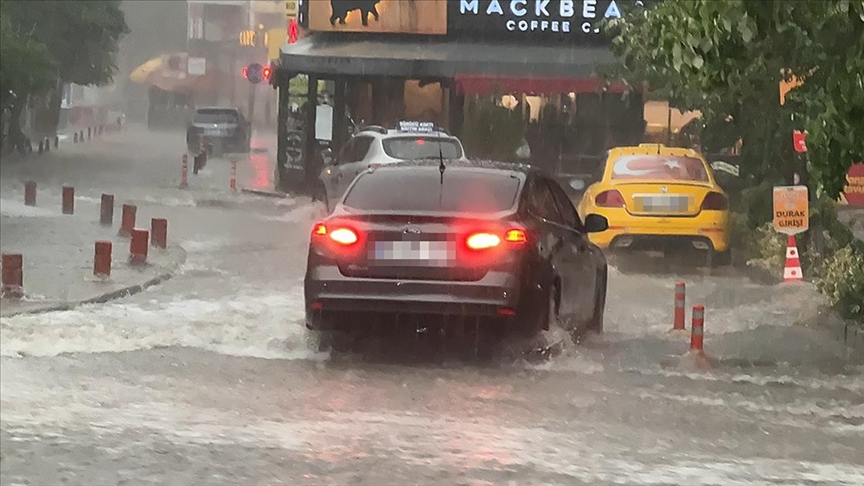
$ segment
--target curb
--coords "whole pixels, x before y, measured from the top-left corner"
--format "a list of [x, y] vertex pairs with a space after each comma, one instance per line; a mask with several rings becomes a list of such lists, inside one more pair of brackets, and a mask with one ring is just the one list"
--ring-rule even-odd
[[142, 283], [129, 286], [102, 294], [85, 300], [70, 302], [34, 309], [18, 311], [2, 316], [5, 318], [9, 318], [22, 315], [35, 315], [61, 311], [67, 311], [83, 305], [94, 304], [100, 304], [134, 295], [139, 293], [151, 287], [162, 283], [172, 278], [181, 265], [186, 262], [187, 252], [181, 246], [174, 246], [180, 251], [181, 255], [179, 259], [168, 272], [163, 273]]
[[293, 197], [291, 194], [272, 191], [268, 191], [249, 189], [243, 188], [240, 192], [251, 194], [267, 197], [274, 198], [289, 198]]

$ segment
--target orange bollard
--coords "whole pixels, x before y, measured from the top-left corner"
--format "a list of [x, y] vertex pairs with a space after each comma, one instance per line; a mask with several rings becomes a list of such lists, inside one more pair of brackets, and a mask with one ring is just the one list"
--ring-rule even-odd
[[167, 246], [167, 219], [161, 218], [151, 218], [151, 245], [164, 250]]
[[142, 229], [134, 228], [131, 233], [129, 263], [132, 265], [141, 265], [146, 263], [148, 252], [148, 247], [149, 231]]
[[674, 303], [674, 311], [673, 330], [684, 330], [686, 317], [685, 315], [686, 293], [686, 284], [682, 281], [678, 281], [675, 286]]
[[110, 226], [113, 224], [114, 204], [114, 196], [110, 194], [101, 194], [100, 219], [100, 224], [104, 226]]
[[24, 196], [26, 206], [36, 206], [36, 193], [37, 185], [35, 181], [29, 181], [25, 183], [25, 198]]
[[70, 186], [63, 186], [62, 191], [62, 213], [65, 214], [70, 215], [74, 214], [74, 188]]
[[231, 160], [231, 176], [229, 185], [231, 190], [235, 192], [236, 192], [237, 188], [236, 187], [236, 181], [237, 161], [235, 160]]
[[704, 306], [700, 305], [693, 306], [692, 317], [691, 342], [690, 349], [691, 352], [701, 353], [704, 352], [703, 340], [704, 336]]
[[188, 155], [183, 153], [181, 160], [181, 182], [179, 188], [184, 189], [188, 188]]
[[95, 251], [93, 272], [95, 276], [104, 278], [110, 276], [112, 259], [112, 243], [109, 241], [97, 241], [95, 244]]
[[23, 258], [21, 254], [2, 254], [2, 289], [1, 293], [3, 298], [8, 298], [17, 299], [23, 297]]
[[131, 235], [135, 224], [137, 209], [136, 205], [124, 204], [122, 208], [121, 226], [118, 234], [123, 237], [127, 237]]

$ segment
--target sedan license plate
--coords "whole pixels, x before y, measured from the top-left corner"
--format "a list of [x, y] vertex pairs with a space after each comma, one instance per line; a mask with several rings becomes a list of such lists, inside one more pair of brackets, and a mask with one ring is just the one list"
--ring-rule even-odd
[[452, 243], [444, 241], [379, 241], [374, 244], [370, 257], [382, 263], [391, 262], [408, 262], [430, 264], [445, 264], [455, 258], [455, 249]]
[[205, 129], [204, 131], [204, 135], [206, 136], [217, 137], [222, 137], [227, 136], [227, 130], [221, 129]]
[[690, 206], [691, 197], [684, 195], [654, 194], [635, 194], [634, 199], [637, 212], [654, 213], [680, 213], [687, 212]]

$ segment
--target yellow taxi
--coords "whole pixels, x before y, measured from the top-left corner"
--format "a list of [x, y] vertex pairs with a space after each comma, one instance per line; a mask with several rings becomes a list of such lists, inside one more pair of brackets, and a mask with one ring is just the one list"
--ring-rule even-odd
[[[730, 225], [728, 196], [717, 183], [711, 167], [701, 155], [692, 149], [666, 147], [661, 144], [642, 144], [634, 147], [618, 147], [609, 151], [597, 174], [597, 181], [586, 188], [577, 209], [582, 218], [591, 213], [605, 216], [610, 224], [608, 230], [589, 234], [590, 241], [604, 249], [615, 250], [659, 250], [667, 253], [686, 248], [707, 251], [711, 261], [718, 264], [729, 263]], [[571, 183], [575, 189], [585, 182], [575, 178]]]

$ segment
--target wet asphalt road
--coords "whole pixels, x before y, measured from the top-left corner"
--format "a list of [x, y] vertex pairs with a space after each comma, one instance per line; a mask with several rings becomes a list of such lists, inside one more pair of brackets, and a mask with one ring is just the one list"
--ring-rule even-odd
[[[428, 359], [404, 344], [372, 359], [354, 355], [334, 358], [309, 346], [302, 325], [302, 282], [308, 231], [321, 211], [302, 198], [278, 200], [227, 191], [228, 162], [214, 159], [186, 192], [177, 190], [182, 135], [130, 134], [70, 149], [35, 162], [3, 168], [0, 191], [3, 200], [20, 198], [22, 180], [36, 178], [41, 188], [73, 183], [84, 207], [107, 189], [138, 204], [140, 217], [168, 214], [172, 236], [190, 253], [187, 262], [175, 279], [141, 294], [112, 303], [51, 314], [3, 318], [0, 335], [0, 485], [82, 485], [149, 484], [184, 485], [357, 484], [361, 485], [702, 484], [864, 484], [864, 369], [844, 365], [842, 347], [819, 325], [818, 296], [809, 286], [765, 287], [732, 272], [710, 276], [678, 267], [648, 274], [611, 272], [605, 333], [575, 346], [559, 329], [542, 336], [557, 351], [545, 360], [519, 354], [534, 343], [509, 342], [497, 358], [485, 363], [463, 362], [447, 356]], [[706, 304], [706, 350], [719, 361], [715, 370], [703, 372], [679, 364], [687, 348], [686, 336], [669, 335], [672, 289], [678, 277], [688, 281], [688, 302]], [[273, 168], [268, 154], [240, 159], [240, 186], [266, 186]]]

